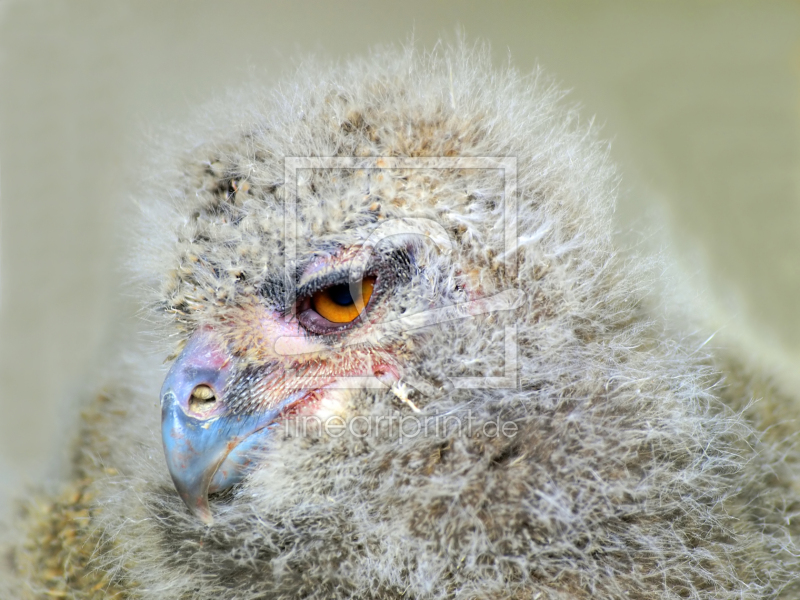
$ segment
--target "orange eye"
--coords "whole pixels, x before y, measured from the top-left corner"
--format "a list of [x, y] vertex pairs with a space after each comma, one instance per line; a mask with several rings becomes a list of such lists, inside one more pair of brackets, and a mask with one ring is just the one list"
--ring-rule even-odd
[[322, 317], [333, 323], [349, 323], [356, 319], [359, 313], [359, 307], [364, 307], [369, 302], [374, 286], [376, 277], [365, 277], [362, 282], [360, 299], [354, 300], [351, 293], [351, 287], [349, 283], [343, 283], [326, 288], [313, 294], [311, 298], [311, 307]]

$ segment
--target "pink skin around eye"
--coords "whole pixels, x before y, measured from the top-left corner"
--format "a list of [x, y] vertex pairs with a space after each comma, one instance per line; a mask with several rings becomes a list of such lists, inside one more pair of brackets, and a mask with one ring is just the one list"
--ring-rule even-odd
[[329, 347], [319, 341], [317, 337], [305, 331], [296, 319], [290, 319], [279, 313], [270, 310], [259, 319], [264, 338], [272, 340], [271, 354], [288, 366], [296, 367], [312, 363], [317, 370], [313, 376], [290, 379], [281, 385], [289, 389], [304, 393], [284, 412], [284, 417], [318, 414], [339, 413], [344, 406], [351, 390], [369, 387], [389, 387], [401, 377], [394, 355], [384, 350], [376, 351], [366, 346], [355, 346], [345, 361], [338, 358], [341, 350], [331, 354]]
[[280, 370], [292, 370], [304, 364], [314, 364], [321, 375], [317, 377], [308, 377], [294, 384], [296, 389], [318, 390], [331, 387], [347, 387], [334, 385], [337, 379], [359, 377], [374, 378], [384, 386], [390, 385], [401, 377], [394, 354], [384, 349], [373, 349], [369, 343], [369, 328], [352, 330], [352, 336], [342, 340], [352, 350], [343, 354], [340, 346], [333, 353], [330, 346], [322, 341], [322, 337], [309, 332], [301, 324], [299, 318], [262, 307], [247, 307], [234, 319], [227, 322], [223, 336], [230, 340], [230, 349], [234, 356], [265, 363], [278, 360]]
[[277, 356], [292, 356], [315, 355], [326, 350], [325, 344], [311, 336], [304, 330], [297, 318], [288, 317], [276, 311], [271, 311], [260, 319], [264, 339], [270, 340], [272, 353]]

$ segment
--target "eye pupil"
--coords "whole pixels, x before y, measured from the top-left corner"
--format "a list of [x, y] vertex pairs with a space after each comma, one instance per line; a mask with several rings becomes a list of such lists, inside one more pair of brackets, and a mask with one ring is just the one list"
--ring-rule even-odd
[[327, 293], [329, 298], [336, 304], [340, 306], [348, 306], [354, 304], [349, 285], [345, 284], [340, 284], [328, 288]]

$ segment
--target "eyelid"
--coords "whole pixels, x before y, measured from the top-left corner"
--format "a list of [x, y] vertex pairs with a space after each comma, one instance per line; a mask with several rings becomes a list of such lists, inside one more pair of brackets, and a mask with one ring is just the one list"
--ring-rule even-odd
[[[296, 289], [296, 297], [298, 301], [307, 298], [320, 291], [333, 286], [342, 284], [357, 283], [357, 281], [350, 281], [350, 275], [353, 269], [347, 264], [342, 264], [336, 266], [329, 270], [322, 273], [305, 282]], [[369, 268], [364, 271], [361, 280], [368, 277], [375, 277], [377, 274], [373, 265], [369, 265]]]
[[354, 256], [361, 249], [357, 246], [348, 248], [340, 247], [336, 252], [329, 254], [318, 254], [297, 272], [295, 299], [301, 299], [329, 286], [355, 282], [350, 279], [351, 275], [361, 272], [361, 277], [374, 276], [381, 270], [381, 265], [387, 264], [399, 258], [411, 267], [416, 263], [410, 247], [404, 245], [403, 247], [392, 247], [385, 249], [371, 250], [366, 266], [363, 270], [355, 264]]
[[312, 296], [316, 293], [331, 287], [338, 285], [350, 283], [348, 279], [348, 271], [344, 270], [339, 272], [332, 272], [308, 282], [299, 288], [297, 290], [296, 296], [298, 300], [303, 300]]

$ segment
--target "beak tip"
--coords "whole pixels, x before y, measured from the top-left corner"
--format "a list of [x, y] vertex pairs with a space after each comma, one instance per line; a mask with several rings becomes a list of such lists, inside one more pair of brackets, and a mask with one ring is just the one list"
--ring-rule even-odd
[[191, 514], [202, 522], [207, 526], [211, 526], [214, 521], [208, 500], [208, 493], [194, 493], [189, 490], [179, 488], [179, 495], [184, 504]]
[[207, 500], [202, 507], [197, 507], [192, 511], [197, 518], [207, 527], [211, 527], [214, 523], [214, 519], [207, 502]]

